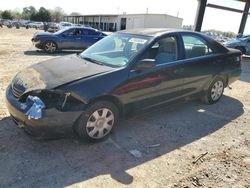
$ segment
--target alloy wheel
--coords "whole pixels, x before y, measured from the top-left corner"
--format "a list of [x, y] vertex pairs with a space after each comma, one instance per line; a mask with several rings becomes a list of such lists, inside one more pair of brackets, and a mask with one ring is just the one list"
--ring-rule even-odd
[[211, 99], [214, 101], [218, 100], [222, 95], [223, 93], [224, 84], [223, 83], [221, 80], [219, 80], [215, 82], [211, 90]]
[[44, 48], [46, 52], [52, 53], [53, 52], [56, 50], [56, 45], [52, 42], [48, 42], [46, 43]]
[[115, 117], [112, 111], [107, 108], [102, 108], [93, 112], [90, 116], [87, 121], [86, 130], [88, 136], [94, 139], [100, 139], [107, 135], [112, 129], [114, 122]]

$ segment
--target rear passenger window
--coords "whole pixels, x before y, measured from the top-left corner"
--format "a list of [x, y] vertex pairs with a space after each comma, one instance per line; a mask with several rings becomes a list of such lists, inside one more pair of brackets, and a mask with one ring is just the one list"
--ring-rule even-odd
[[211, 49], [207, 46], [205, 40], [204, 42], [201, 38], [194, 36], [183, 36], [184, 48], [185, 48], [186, 58], [190, 58], [202, 56], [209, 54], [213, 52], [212, 49]]
[[101, 34], [97, 31], [88, 29], [84, 29], [83, 31], [84, 35], [99, 35]]

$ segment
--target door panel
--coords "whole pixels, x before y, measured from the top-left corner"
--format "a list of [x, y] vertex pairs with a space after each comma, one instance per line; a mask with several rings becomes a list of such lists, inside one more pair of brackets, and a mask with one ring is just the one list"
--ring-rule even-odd
[[76, 29], [73, 29], [66, 31], [61, 35], [60, 42], [60, 48], [65, 49], [77, 49], [81, 48], [81, 34], [79, 28], [78, 30]]
[[99, 37], [98, 36], [88, 35], [85, 35], [81, 36], [81, 48], [87, 48], [91, 46], [93, 44], [99, 40]]
[[184, 55], [185, 59], [183, 61], [183, 69], [184, 69], [182, 77], [183, 77], [183, 87], [182, 87], [185, 96], [196, 93], [203, 90], [204, 86], [209, 83], [212, 79], [214, 75], [219, 74], [223, 69], [223, 63], [220, 59], [220, 54], [216, 53], [212, 50], [204, 39], [197, 35], [191, 34], [183, 34], [182, 36], [183, 42], [183, 46], [185, 54]]
[[[142, 53], [142, 57], [134, 64], [133, 68], [131, 68], [128, 81], [121, 86], [116, 89], [116, 91], [124, 101], [128, 101], [128, 103], [133, 103], [135, 107], [141, 109], [146, 108], [170, 101], [178, 98], [183, 95], [181, 89], [183, 84], [182, 71], [184, 70], [182, 65], [183, 61], [178, 59], [179, 52], [178, 45], [178, 37], [173, 35], [166, 35], [168, 36], [162, 37], [154, 42]], [[153, 63], [154, 67], [150, 69], [148, 68], [140, 71], [136, 68], [139, 64], [144, 62], [148, 62]]]
[[182, 82], [181, 73], [183, 70], [181, 62], [177, 62], [167, 65], [158, 66], [154, 70], [139, 72], [132, 70], [129, 75], [129, 80], [120, 87], [116, 89], [115, 93], [120, 95], [121, 98], [129, 103], [135, 103], [137, 108], [144, 108], [166, 102], [177, 98], [182, 95], [179, 93], [181, 92], [180, 87], [182, 86]]
[[81, 44], [81, 37], [75, 36], [66, 36], [62, 38], [61, 41], [61, 48], [66, 49], [79, 49]]
[[88, 29], [82, 29], [81, 32], [82, 32], [81, 39], [81, 48], [83, 49], [87, 48], [92, 45], [96, 42], [101, 39], [100, 34], [100, 32], [94, 30]]
[[[183, 84], [182, 73], [183, 69], [181, 64], [183, 63], [181, 62], [176, 62], [172, 64], [162, 65], [158, 67], [158, 77], [162, 79], [161, 80], [158, 85], [157, 85], [151, 89], [153, 91], [148, 95], [150, 99], [146, 101], [144, 99], [144, 107], [150, 106], [154, 106], [169, 101], [177, 99], [182, 96], [181, 90], [182, 82]], [[147, 94], [146, 91], [145, 94]], [[140, 106], [140, 104], [137, 105]]]
[[200, 57], [189, 59], [183, 61], [183, 90], [185, 91], [185, 95], [188, 95], [196, 93], [202, 90], [205, 86], [207, 84], [212, 80], [213, 76], [218, 74], [223, 71], [223, 63], [220, 59], [219, 55], [210, 55], [206, 56]]

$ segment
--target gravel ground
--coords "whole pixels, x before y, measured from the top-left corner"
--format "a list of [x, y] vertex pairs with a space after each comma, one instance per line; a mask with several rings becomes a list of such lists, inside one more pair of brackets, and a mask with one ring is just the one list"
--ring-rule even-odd
[[[171, 105], [138, 115], [123, 121], [114, 134], [104, 142], [92, 144], [79, 142], [73, 134], [59, 140], [37, 141], [26, 134], [12, 122], [5, 105], [5, 90], [14, 75], [20, 70], [34, 63], [70, 53], [58, 53], [54, 55], [49, 55], [36, 51], [30, 40], [36, 29], [14, 29], [0, 28], [0, 165], [0, 187], [137, 187], [242, 187], [250, 187], [250, 85], [250, 59], [245, 57], [242, 64], [243, 72], [240, 80], [232, 84], [232, 90], [226, 88], [224, 97], [216, 105], [205, 105], [199, 102], [193, 101]], [[130, 151], [136, 151], [133, 156]]]

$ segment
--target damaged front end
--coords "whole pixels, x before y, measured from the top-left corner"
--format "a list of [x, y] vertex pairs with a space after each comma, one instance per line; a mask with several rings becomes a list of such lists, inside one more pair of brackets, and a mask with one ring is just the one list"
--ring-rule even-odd
[[66, 87], [68, 84], [107, 72], [115, 69], [111, 67], [103, 66], [89, 62], [76, 55], [70, 55], [64, 57], [51, 59], [40, 63], [35, 64], [19, 72], [13, 79], [10, 85], [6, 91], [6, 101], [7, 107], [11, 115], [16, 121], [19, 124], [24, 125], [23, 127], [34, 135], [40, 135], [44, 133], [49, 134], [53, 132], [59, 133], [64, 132], [67, 130], [72, 130], [72, 127], [79, 117], [84, 113], [86, 105], [86, 101], [83, 97], [81, 92], [82, 85], [72, 90]]
[[26, 102], [20, 104], [21, 109], [25, 110], [27, 112], [24, 114], [28, 116], [28, 119], [38, 119], [42, 118], [42, 109], [46, 108], [45, 107], [45, 105], [42, 100], [38, 97], [29, 95], [26, 100]]
[[[78, 98], [75, 97], [76, 95], [69, 92], [65, 92], [58, 90], [49, 90], [43, 89], [45, 90], [37, 90], [26, 93], [19, 98], [20, 103], [21, 101], [21, 106], [25, 107], [26, 111], [28, 107], [32, 107], [33, 109], [39, 110], [40, 109], [49, 109], [54, 108], [62, 112], [73, 111], [83, 111], [86, 103], [82, 100], [79, 100], [79, 96]], [[33, 107], [32, 106], [34, 103]]]
[[29, 133], [37, 137], [53, 137], [66, 134], [73, 129], [71, 128], [77, 120], [84, 111], [87, 104], [75, 94], [65, 92], [58, 90], [46, 90], [46, 89], [27, 92], [20, 96], [18, 100], [13, 94], [10, 88], [6, 92], [7, 101], [7, 105], [10, 113], [15, 119], [19, 124], [22, 124], [24, 129]]

